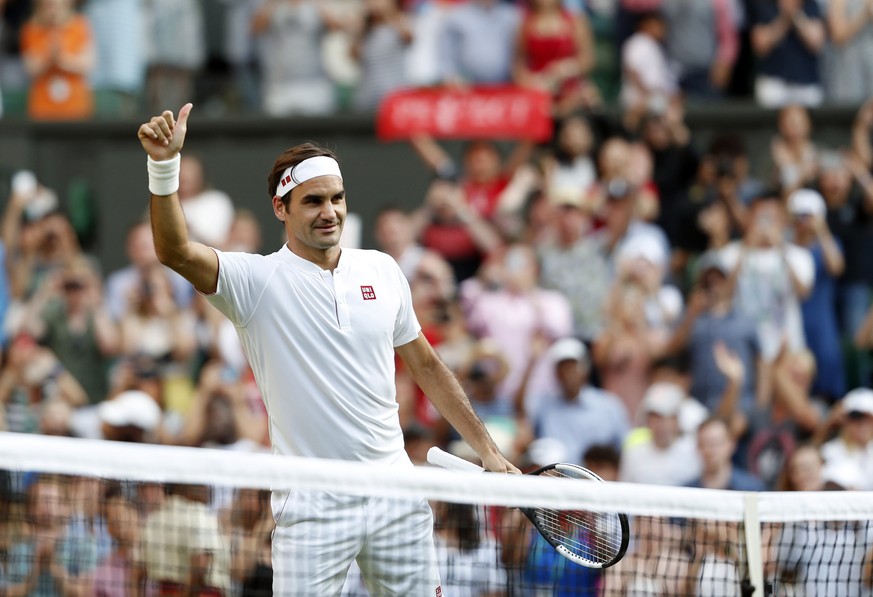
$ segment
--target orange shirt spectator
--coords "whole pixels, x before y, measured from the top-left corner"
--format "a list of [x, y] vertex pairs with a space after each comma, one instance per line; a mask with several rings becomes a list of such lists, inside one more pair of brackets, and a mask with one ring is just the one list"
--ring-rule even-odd
[[89, 117], [93, 111], [93, 100], [87, 77], [95, 62], [95, 51], [90, 26], [85, 18], [75, 13], [72, 0], [39, 0], [33, 16], [23, 27], [21, 37], [22, 52], [26, 68], [32, 80], [28, 101], [28, 113], [31, 118], [45, 120], [80, 119]]

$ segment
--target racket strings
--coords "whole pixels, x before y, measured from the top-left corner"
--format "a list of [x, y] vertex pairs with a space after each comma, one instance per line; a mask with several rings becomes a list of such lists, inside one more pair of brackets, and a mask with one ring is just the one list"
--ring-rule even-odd
[[[604, 564], [612, 561], [622, 548], [622, 526], [619, 514], [572, 510], [559, 510], [547, 508], [534, 508], [532, 512], [539, 524], [540, 529], [555, 541], [576, 556], [597, 564]], [[556, 468], [544, 472], [542, 476], [590, 480], [574, 469], [568, 468], [563, 470]]]

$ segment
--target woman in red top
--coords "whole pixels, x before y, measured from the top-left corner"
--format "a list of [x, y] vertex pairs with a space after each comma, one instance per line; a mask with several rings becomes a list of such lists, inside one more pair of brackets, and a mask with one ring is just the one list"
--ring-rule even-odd
[[561, 116], [581, 107], [590, 107], [600, 101], [596, 90], [585, 78], [594, 65], [594, 50], [592, 36], [587, 19], [582, 15], [572, 14], [561, 7], [561, 0], [529, 0], [529, 8], [524, 17], [518, 33], [513, 78], [518, 85], [539, 88], [549, 91], [556, 101], [555, 110]]

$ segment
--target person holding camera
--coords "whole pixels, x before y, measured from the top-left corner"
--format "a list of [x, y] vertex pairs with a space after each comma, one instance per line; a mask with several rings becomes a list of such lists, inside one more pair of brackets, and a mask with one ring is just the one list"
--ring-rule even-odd
[[799, 189], [789, 196], [788, 205], [795, 243], [810, 250], [815, 266], [815, 282], [808, 297], [802, 304], [804, 331], [808, 346], [815, 357], [818, 372], [811, 391], [833, 402], [846, 392], [845, 372], [836, 307], [837, 283], [847, 267], [841, 245], [833, 235], [826, 219], [826, 202], [818, 192], [810, 189]]
[[720, 250], [719, 254], [729, 271], [735, 305], [738, 311], [754, 320], [763, 359], [772, 363], [783, 350], [792, 353], [802, 350], [806, 344], [800, 303], [809, 296], [815, 281], [815, 264], [809, 249], [787, 242], [787, 214], [781, 198], [775, 194], [764, 194], [753, 201], [750, 207], [748, 225], [742, 240], [732, 242]]

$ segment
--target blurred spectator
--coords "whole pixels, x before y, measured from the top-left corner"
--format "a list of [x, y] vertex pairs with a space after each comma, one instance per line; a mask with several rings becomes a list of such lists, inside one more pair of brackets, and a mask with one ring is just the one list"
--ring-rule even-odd
[[13, 544], [7, 559], [14, 566], [7, 568], [6, 589], [7, 594], [43, 596], [68, 595], [73, 587], [90, 575], [94, 569], [100, 556], [93, 536], [76, 532], [71, 523], [72, 519], [71, 489], [75, 481], [46, 474], [32, 477], [27, 488], [27, 507], [26, 518], [29, 528], [19, 543]]
[[821, 423], [820, 409], [813, 401], [810, 392], [816, 369], [814, 359], [809, 351], [790, 353], [783, 350], [772, 365], [773, 388], [755, 403], [755, 407], [749, 416], [749, 425], [745, 453], [739, 455], [738, 460], [746, 465], [749, 470], [764, 481], [768, 488], [774, 488], [784, 464], [797, 445], [810, 439]]
[[680, 547], [684, 541], [683, 530], [679, 523], [664, 517], [634, 516], [631, 520], [631, 533], [634, 538], [625, 557], [615, 565], [604, 571], [603, 595], [610, 597], [630, 595], [694, 595], [707, 594], [690, 591], [686, 585], [690, 578], [690, 555]]
[[114, 320], [119, 321], [127, 312], [130, 297], [149, 275], [153, 268], [161, 269], [169, 278], [174, 298], [180, 306], [187, 307], [191, 302], [193, 287], [183, 278], [171, 270], [160, 265], [157, 259], [150, 223], [146, 219], [135, 222], [128, 230], [125, 247], [129, 264], [107, 276], [105, 287], [105, 298], [106, 306]]
[[[499, 391], [510, 398], [516, 393], [522, 381], [525, 367], [529, 364], [532, 341], [537, 334], [549, 340], [571, 335], [572, 323], [570, 304], [560, 292], [543, 289], [537, 285], [538, 267], [535, 254], [531, 247], [515, 243], [505, 250], [500, 261], [501, 272], [500, 285], [497, 289], [484, 291], [474, 298], [469, 310], [468, 325], [472, 332], [479, 337], [492, 339], [509, 362], [509, 372]], [[546, 358], [540, 358], [534, 367], [526, 386], [525, 404], [532, 403], [536, 398], [549, 393], [553, 386], [553, 372]]]
[[[797, 589], [807, 595], [821, 594], [828, 586], [834, 585], [848, 588], [834, 592], [846, 596], [864, 595], [867, 589], [857, 579], [858, 571], [863, 570], [869, 557], [869, 547], [873, 533], [866, 524], [853, 521], [805, 521], [785, 524], [780, 536], [774, 540], [775, 553], [774, 560], [780, 582], [783, 578], [792, 589]], [[777, 587], [784, 589], [776, 582]]]
[[827, 101], [834, 104], [860, 104], [873, 95], [873, 14], [873, 8], [868, 0], [828, 0], [825, 6], [829, 42], [825, 50], [822, 70]]
[[132, 291], [128, 298], [129, 305], [120, 321], [122, 355], [128, 356], [145, 356], [160, 364], [163, 372], [167, 373], [185, 364], [192, 355], [196, 347], [194, 333], [194, 320], [191, 312], [179, 306], [173, 297], [169, 279], [160, 268], [152, 268]]
[[666, 341], [668, 331], [680, 317], [684, 306], [681, 292], [674, 286], [665, 282], [669, 256], [664, 252], [661, 244], [651, 236], [640, 235], [631, 238], [621, 245], [616, 256], [616, 279], [618, 283], [636, 284], [644, 294], [643, 314], [652, 332], [652, 341], [657, 344]]
[[[13, 185], [12, 194], [4, 212], [2, 233], [6, 259], [5, 265], [9, 281], [10, 298], [19, 306], [30, 297], [49, 272], [81, 254], [77, 238], [70, 222], [58, 209], [58, 199], [55, 193], [38, 182], [33, 174], [25, 171], [16, 174], [16, 181], [20, 183]], [[6, 327], [13, 330], [19, 322], [7, 320]]]
[[559, 394], [556, 400], [544, 401], [536, 415], [534, 427], [538, 438], [554, 438], [562, 443], [568, 462], [579, 463], [592, 445], [611, 446], [618, 450], [630, 428], [627, 410], [617, 397], [590, 385], [589, 376], [591, 363], [585, 344], [574, 338], [564, 338], [555, 342], [548, 351], [547, 356], [554, 366], [559, 388]]
[[584, 467], [593, 472], [605, 481], [610, 482], [617, 481], [620, 467], [621, 450], [611, 446], [605, 445], [593, 445], [584, 452], [582, 462]]
[[232, 223], [223, 247], [225, 251], [232, 251], [258, 253], [262, 251], [263, 246], [261, 228], [260, 224], [254, 213], [246, 209], [240, 209], [235, 211]]
[[[690, 360], [691, 376], [691, 393], [711, 412], [733, 421], [737, 415], [745, 418], [753, 407], [757, 391], [758, 373], [761, 367], [759, 342], [755, 322], [734, 307], [730, 278], [731, 273], [717, 252], [708, 252], [698, 261], [696, 284], [690, 298], [685, 317], [675, 330], [668, 351], [687, 348]], [[726, 405], [726, 394], [734, 383], [738, 384], [736, 400]], [[725, 366], [725, 355], [730, 361], [739, 360], [739, 372]], [[735, 421], [731, 431], [738, 435]], [[733, 378], [726, 373], [735, 373], [737, 377]], [[746, 426], [740, 421], [740, 431]]]
[[5, 407], [6, 430], [25, 433], [40, 433], [44, 431], [43, 426], [44, 422], [43, 413], [55, 402], [62, 402], [73, 408], [86, 404], [88, 398], [84, 390], [72, 375], [66, 371], [56, 357], [49, 349], [39, 346], [31, 336], [21, 334], [13, 339], [9, 347], [5, 365], [0, 373], [0, 401]]
[[236, 591], [244, 597], [265, 597], [272, 593], [271, 534], [275, 525], [270, 511], [270, 491], [241, 488], [236, 490], [233, 502], [222, 514], [225, 519], [224, 527], [229, 529], [231, 545], [231, 575]]
[[693, 434], [682, 435], [679, 423], [679, 413], [686, 396], [685, 392], [674, 384], [662, 382], [651, 385], [640, 406], [646, 433], [633, 432], [625, 445], [619, 476], [619, 480], [625, 482], [680, 486], [687, 484], [700, 475], [701, 466]]
[[194, 400], [192, 407], [185, 417], [183, 428], [173, 443], [193, 446], [226, 449], [235, 451], [256, 452], [266, 450], [263, 442], [267, 434], [266, 419], [258, 416], [251, 411], [240, 383], [229, 383], [225, 376], [222, 365], [218, 363], [209, 363], [202, 369]]
[[817, 175], [819, 162], [818, 150], [811, 138], [812, 127], [807, 109], [799, 105], [789, 105], [780, 110], [778, 120], [778, 132], [771, 142], [771, 157], [775, 166], [776, 182], [786, 194], [800, 187], [813, 183]]
[[97, 413], [101, 426], [102, 439], [136, 443], [157, 443], [160, 438], [159, 428], [161, 424], [163, 414], [160, 407], [152, 396], [140, 390], [126, 390], [103, 402], [98, 406]]
[[757, 58], [757, 75], [755, 81], [755, 94], [757, 102], [762, 106], [770, 108], [781, 107], [794, 103], [811, 108], [822, 103], [824, 97], [819, 74], [819, 57], [826, 40], [826, 32], [821, 13], [820, 4], [817, 0], [754, 0], [750, 7], [754, 25], [751, 31], [752, 47]]
[[691, 101], [719, 99], [726, 91], [739, 50], [739, 41], [735, 17], [731, 0], [663, 0], [661, 7], [669, 34], [666, 42], [668, 58], [678, 65], [677, 72], [680, 88]]
[[23, 329], [52, 351], [66, 370], [75, 377], [86, 393], [88, 404], [97, 404], [106, 398], [108, 391], [108, 370], [111, 359], [118, 354], [120, 347], [119, 333], [103, 303], [102, 282], [97, 273], [82, 257], [63, 268], [52, 273], [39, 289], [28, 305], [23, 325]]
[[822, 474], [824, 461], [818, 448], [811, 444], [802, 444], [792, 451], [785, 461], [777, 488], [780, 491], [820, 491], [824, 489], [825, 481]]
[[500, 556], [500, 547], [493, 537], [482, 528], [484, 521], [479, 521], [482, 514], [474, 505], [437, 502], [434, 506], [434, 539], [442, 586], [446, 595], [455, 595], [459, 597], [474, 597], [480, 595], [498, 595], [507, 585], [506, 571], [496, 564]]
[[522, 19], [516, 41], [513, 74], [514, 82], [518, 85], [546, 91], [554, 98], [554, 113], [564, 116], [579, 108], [591, 108], [599, 103], [599, 97], [596, 89], [587, 78], [595, 62], [593, 39], [588, 20], [584, 13], [573, 13], [563, 8], [561, 0], [529, 0], [529, 8]]
[[[140, 113], [140, 100], [145, 78], [146, 42], [142, 25], [143, 14], [141, 0], [88, 0], [84, 5], [85, 14], [92, 26], [96, 48], [96, 65], [91, 80], [95, 93], [95, 102], [98, 115], [113, 117], [132, 117]], [[168, 104], [161, 109], [171, 108], [175, 109], [182, 104]]]
[[786, 215], [781, 200], [777, 197], [766, 195], [755, 200], [751, 207], [749, 224], [742, 241], [735, 241], [720, 250], [720, 257], [735, 276], [735, 299], [738, 311], [753, 320], [757, 327], [762, 356], [768, 363], [777, 356], [784, 344], [790, 352], [806, 348], [800, 304], [810, 293], [815, 280], [815, 265], [808, 249], [786, 242]]
[[845, 489], [860, 490], [873, 490], [873, 391], [867, 388], [856, 388], [845, 395], [832, 412], [824, 428], [828, 430], [836, 429], [837, 435], [821, 446], [821, 453], [824, 460], [825, 474], [843, 480], [842, 484]]
[[415, 230], [412, 224], [412, 217], [400, 207], [395, 205], [389, 205], [381, 208], [375, 216], [374, 233], [377, 246], [380, 250], [391, 255], [398, 264], [408, 280], [414, 279], [417, 268], [427, 250], [418, 243], [415, 237]]
[[593, 344], [592, 357], [603, 389], [620, 397], [632, 420], [636, 419], [639, 406], [650, 383], [650, 370], [653, 359], [660, 352], [662, 339], [658, 330], [654, 330], [647, 319], [645, 306], [648, 295], [637, 282], [617, 281], [608, 293], [604, 310], [604, 328]]
[[788, 197], [788, 210], [792, 217], [794, 243], [810, 250], [815, 266], [815, 280], [810, 293], [801, 305], [806, 343], [816, 359], [818, 373], [813, 384], [812, 392], [833, 402], [845, 393], [845, 375], [839, 326], [837, 322], [837, 282], [845, 270], [845, 262], [841, 246], [832, 234], [826, 219], [826, 203], [818, 192], [810, 189], [798, 189]]
[[[709, 154], [715, 157], [717, 165], [717, 172], [721, 175], [728, 175], [734, 180], [737, 186], [737, 192], [743, 205], [748, 205], [753, 199], [764, 191], [764, 183], [755, 177], [755, 173], [751, 171], [751, 164], [745, 140], [741, 135], [734, 133], [725, 133], [714, 138], [709, 147]], [[745, 220], [738, 220], [738, 224], [745, 224]]]
[[355, 92], [354, 105], [358, 111], [375, 112], [383, 98], [391, 92], [404, 87], [408, 84], [406, 58], [406, 50], [413, 38], [411, 23], [403, 11], [399, 0], [366, 0], [361, 30], [358, 33], [352, 47], [352, 51], [360, 66], [360, 80]]
[[669, 60], [663, 45], [668, 38], [667, 26], [663, 14], [655, 11], [641, 14], [637, 19], [636, 33], [627, 39], [621, 50], [622, 75], [621, 106], [630, 113], [642, 114], [647, 109], [662, 110], [673, 100], [678, 92], [678, 83], [677, 76]]
[[257, 42], [258, 62], [263, 84], [263, 110], [269, 116], [282, 117], [294, 114], [314, 115], [332, 113], [336, 104], [333, 85], [324, 70], [321, 57], [321, 43], [328, 28], [338, 28], [341, 23], [330, 15], [323, 6], [312, 0], [266, 0], [260, 4], [251, 21], [251, 26]]
[[602, 240], [591, 235], [593, 224], [589, 206], [585, 205], [586, 198], [583, 191], [577, 189], [553, 190], [549, 199], [554, 211], [549, 226], [550, 235], [538, 248], [538, 257], [540, 265], [540, 284], [545, 288], [560, 291], [568, 300], [572, 309], [574, 334], [589, 343], [600, 333], [602, 326], [602, 313], [609, 288], [610, 273], [607, 260], [604, 253]]
[[95, 597], [133, 597], [144, 594], [144, 573], [142, 569], [140, 545], [141, 518], [135, 504], [125, 497], [120, 486], [110, 485], [97, 502], [102, 508], [107, 530], [112, 539], [112, 551], [101, 560], [90, 576], [82, 585], [83, 594]]
[[231, 587], [231, 555], [229, 539], [221, 530], [218, 518], [208, 507], [209, 489], [203, 486], [171, 484], [167, 486], [167, 496], [161, 507], [146, 518], [142, 534], [144, 565], [147, 577], [160, 595], [229, 595]]
[[670, 255], [670, 246], [663, 230], [639, 217], [640, 212], [647, 211], [642, 206], [658, 200], [651, 186], [641, 186], [632, 182], [631, 172], [633, 145], [618, 137], [609, 138], [600, 148], [598, 163], [600, 174], [600, 185], [593, 191], [597, 199], [603, 226], [594, 233], [604, 244], [604, 249], [610, 260], [610, 266], [614, 272], [616, 258], [621, 245], [637, 237], [650, 236], [661, 246], [661, 254]]
[[260, 78], [257, 67], [256, 54], [256, 46], [251, 25], [254, 14], [262, 0], [223, 0], [227, 6], [225, 16], [224, 55], [232, 70], [234, 89], [245, 112], [256, 113], [261, 109], [260, 86]]
[[192, 240], [216, 247], [224, 247], [234, 219], [234, 206], [230, 197], [222, 191], [210, 187], [202, 161], [190, 153], [181, 158], [179, 185], [179, 199], [186, 218]]
[[692, 146], [690, 133], [684, 122], [684, 113], [681, 103], [675, 101], [663, 111], [647, 111], [640, 124], [641, 140], [650, 153], [653, 161], [653, 183], [657, 190], [658, 209], [656, 222], [663, 230], [672, 244], [676, 244], [681, 228], [682, 202], [687, 197], [688, 189], [693, 181], [698, 169], [698, 156]]
[[530, 156], [533, 146], [532, 141], [522, 141], [516, 144], [511, 154], [504, 159], [495, 142], [485, 139], [470, 141], [464, 146], [460, 170], [456, 163], [433, 138], [427, 135], [418, 135], [412, 139], [412, 146], [423, 161], [438, 178], [457, 180], [463, 192], [464, 202], [481, 217], [501, 228], [507, 213], [520, 208], [514, 202], [513, 187], [519, 178], [529, 178], [530, 170], [524, 167]]
[[196, 0], [147, 0], [144, 4], [145, 38], [148, 44], [147, 59], [147, 96], [150, 113], [159, 114], [168, 109], [175, 110], [194, 98], [194, 76], [206, 60], [206, 44], [204, 20], [201, 3]]
[[520, 16], [516, 6], [497, 0], [468, 0], [455, 6], [445, 18], [439, 40], [439, 51], [443, 82], [451, 84], [485, 85], [508, 83], [511, 79], [514, 44], [519, 26]]
[[593, 155], [595, 139], [590, 120], [580, 113], [575, 113], [557, 121], [553, 140], [553, 148], [541, 159], [541, 166], [544, 172], [544, 187], [548, 193], [576, 193], [585, 196], [597, 177]]
[[436, 178], [429, 185], [423, 205], [412, 214], [412, 229], [423, 246], [441, 256], [452, 268], [456, 281], [460, 282], [469, 278], [475, 274], [486, 257], [501, 246], [501, 240], [494, 227], [473, 207], [458, 184], [450, 179]]
[[33, 15], [21, 31], [21, 52], [31, 83], [28, 98], [28, 114], [31, 118], [41, 120], [67, 120], [88, 118], [93, 112], [93, 99], [88, 77], [94, 68], [96, 60], [96, 53], [90, 25], [85, 17], [77, 14], [73, 0], [37, 0]]
[[701, 476], [688, 484], [689, 486], [713, 489], [744, 491], [763, 491], [765, 487], [761, 481], [746, 471], [732, 464], [732, 460], [736, 446], [729, 423], [722, 419], [716, 418], [710, 418], [699, 425], [697, 432], [697, 446], [701, 464]]

